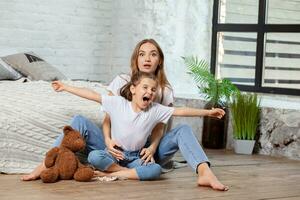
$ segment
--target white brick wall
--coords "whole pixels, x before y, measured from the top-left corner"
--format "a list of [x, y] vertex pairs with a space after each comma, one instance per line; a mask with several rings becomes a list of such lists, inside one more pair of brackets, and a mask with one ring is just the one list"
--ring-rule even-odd
[[132, 50], [137, 42], [144, 38], [154, 38], [161, 46], [165, 54], [165, 64], [168, 78], [175, 90], [176, 94], [184, 93], [191, 94], [196, 94], [198, 91], [190, 77], [186, 73], [186, 69], [182, 61], [181, 56], [193, 55], [197, 55], [208, 60], [210, 59], [212, 8], [212, 0], [208, 1], [204, 0], [142, 0], [133, 0], [129, 1], [119, 0], [115, 0], [113, 6], [114, 16], [119, 16], [113, 18], [112, 37], [112, 63], [111, 72], [112, 76], [121, 72], [128, 71], [129, 60]]
[[101, 80], [108, 82], [117, 74], [129, 71], [130, 56], [134, 47], [139, 40], [146, 38], [153, 38], [159, 42], [165, 54], [165, 62], [167, 75], [176, 93], [196, 94], [197, 90], [191, 78], [185, 73], [186, 69], [180, 57], [193, 54], [209, 60], [211, 40], [211, 21], [212, 1], [200, 0], [116, 0], [112, 1], [106, 0], [53, 0], [49, 1], [31, 0], [1, 0], [0, 5], [0, 56], [12, 53], [28, 51], [33, 51], [73, 79], [80, 79]]
[[110, 44], [109, 36], [111, 27], [111, 11], [112, 9], [110, 1], [98, 0], [53, 0], [49, 1], [29, 0], [2, 0], [0, 3], [0, 55], [18, 52], [31, 51], [35, 52], [50, 63], [72, 78], [82, 78], [86, 79], [95, 78], [96, 76], [100, 77], [100, 73], [107, 74], [106, 67], [101, 70], [96, 70], [99, 66], [103, 66], [107, 65], [106, 58]]

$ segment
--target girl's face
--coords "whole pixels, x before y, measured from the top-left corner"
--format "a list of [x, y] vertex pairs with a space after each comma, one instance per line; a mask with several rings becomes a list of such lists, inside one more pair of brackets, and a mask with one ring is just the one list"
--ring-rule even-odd
[[160, 63], [160, 58], [158, 50], [152, 43], [147, 42], [142, 45], [141, 46], [138, 53], [138, 67], [140, 71], [147, 73], [155, 73], [155, 72], [157, 68]]
[[131, 85], [130, 90], [132, 94], [132, 102], [136, 104], [139, 109], [143, 110], [147, 108], [154, 100], [156, 96], [157, 82], [154, 80], [150, 78], [142, 78], [140, 82], [135, 86]]

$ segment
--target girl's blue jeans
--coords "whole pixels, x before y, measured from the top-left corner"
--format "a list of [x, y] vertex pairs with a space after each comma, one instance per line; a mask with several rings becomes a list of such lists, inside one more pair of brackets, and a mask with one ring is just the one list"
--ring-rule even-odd
[[[161, 165], [163, 165], [169, 161], [179, 149], [184, 158], [193, 169], [196, 173], [198, 165], [205, 162], [209, 164], [209, 161], [205, 153], [199, 143], [192, 130], [189, 126], [185, 125], [180, 125], [168, 132], [163, 136], [157, 149], [156, 153], [154, 157], [156, 162]], [[100, 170], [104, 170], [108, 168], [112, 163], [116, 161], [106, 150], [106, 146], [104, 140], [102, 130], [97, 126], [93, 123], [84, 117], [80, 115], [76, 115], [71, 122], [72, 127], [80, 132], [84, 138], [86, 142], [86, 153], [88, 156], [88, 161], [93, 165]], [[140, 161], [139, 156], [137, 152], [131, 152], [125, 151], [124, 154], [129, 157], [124, 166], [130, 168], [138, 168]], [[63, 138], [63, 134], [61, 134], [54, 143], [54, 146], [59, 146]], [[154, 179], [159, 170], [154, 163], [155, 173], [153, 173]], [[141, 166], [141, 173], [145, 169]], [[139, 177], [143, 179], [142, 174], [141, 177], [137, 169]], [[146, 173], [145, 177], [150, 177]], [[118, 163], [123, 166], [123, 163]]]
[[88, 156], [88, 160], [93, 166], [102, 171], [106, 171], [113, 163], [116, 163], [123, 167], [131, 168], [135, 169], [139, 178], [139, 180], [151, 180], [159, 178], [159, 177], [161, 173], [161, 167], [159, 164], [155, 163], [150, 163], [144, 164], [143, 160], [141, 160], [139, 155], [141, 151], [123, 151], [124, 159], [124, 160], [117, 161], [106, 149], [104, 150], [94, 150], [90, 152]]

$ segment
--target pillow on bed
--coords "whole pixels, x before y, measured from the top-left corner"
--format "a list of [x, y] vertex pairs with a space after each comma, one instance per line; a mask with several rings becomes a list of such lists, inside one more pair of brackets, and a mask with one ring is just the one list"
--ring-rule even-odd
[[0, 80], [16, 80], [21, 78], [23, 76], [19, 73], [6, 63], [0, 58]]
[[5, 61], [5, 62], [11, 66], [16, 70], [25, 76], [32, 80], [43, 80], [47, 81], [67, 79], [58, 69], [54, 67], [32, 52], [27, 52], [29, 53], [22, 53], [10, 55], [1, 58]]

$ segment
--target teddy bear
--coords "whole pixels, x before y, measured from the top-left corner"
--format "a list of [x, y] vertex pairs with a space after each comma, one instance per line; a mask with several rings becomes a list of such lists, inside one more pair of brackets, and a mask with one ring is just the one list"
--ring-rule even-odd
[[85, 149], [85, 142], [80, 133], [72, 128], [71, 126], [65, 126], [63, 130], [64, 136], [60, 146], [59, 147], [55, 147], [48, 151], [45, 158], [44, 163], [47, 169], [42, 171], [40, 177], [44, 183], [53, 183], [59, 180], [59, 179], [64, 180], [74, 179], [77, 181], [82, 181], [86, 182], [91, 180], [94, 174], [93, 169], [87, 166], [84, 166], [79, 160], [75, 154], [75, 152]]

